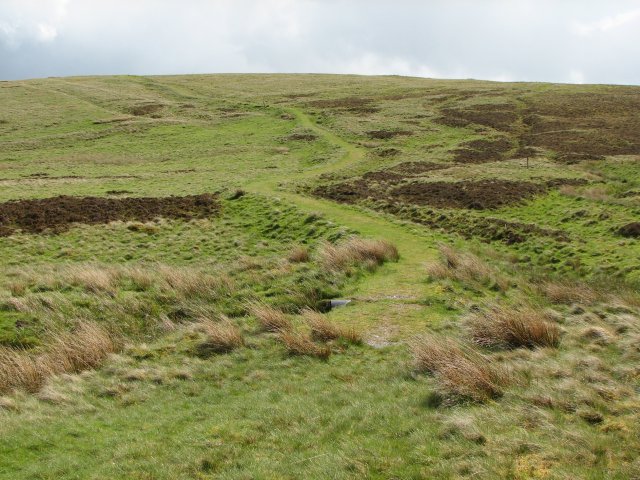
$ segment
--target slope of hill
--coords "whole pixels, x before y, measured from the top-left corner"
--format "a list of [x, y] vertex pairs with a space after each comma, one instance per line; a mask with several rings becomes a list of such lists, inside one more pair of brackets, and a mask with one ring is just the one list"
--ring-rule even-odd
[[[191, 76], [58, 78], [0, 83], [0, 424], [0, 478], [632, 478], [640, 474], [637, 452], [640, 277], [640, 88], [318, 75], [195, 75]], [[329, 309], [334, 298], [351, 299], [347, 306]]]

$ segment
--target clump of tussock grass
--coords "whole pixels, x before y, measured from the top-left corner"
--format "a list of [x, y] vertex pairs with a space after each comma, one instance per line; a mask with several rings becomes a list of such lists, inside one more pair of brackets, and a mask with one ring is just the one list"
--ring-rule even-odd
[[486, 443], [486, 438], [478, 428], [472, 418], [466, 417], [461, 417], [457, 418], [454, 418], [447, 421], [439, 433], [439, 438], [444, 440], [459, 437], [461, 437], [468, 441], [470, 441], [481, 445]]
[[48, 369], [56, 374], [63, 373], [76, 373], [81, 371], [98, 367], [109, 355], [117, 350], [117, 344], [109, 333], [102, 327], [94, 323], [81, 322], [73, 332], [55, 335], [43, 359], [48, 363]]
[[291, 330], [287, 331], [281, 331], [278, 338], [285, 347], [289, 355], [302, 356], [307, 356], [316, 357], [322, 359], [327, 359], [331, 354], [331, 348], [327, 345], [317, 345], [308, 334]]
[[363, 266], [372, 270], [388, 261], [396, 261], [400, 258], [397, 248], [392, 244], [384, 240], [373, 240], [353, 237], [337, 244], [325, 243], [319, 248], [319, 259], [324, 268], [331, 271], [344, 271], [353, 266]]
[[20, 350], [4, 348], [0, 349], [0, 392], [6, 392], [21, 389], [31, 392], [37, 392], [51, 376], [64, 373], [76, 373], [81, 371], [98, 367], [109, 355], [117, 350], [117, 344], [106, 330], [94, 323], [84, 322], [78, 325], [75, 331], [60, 334], [52, 335], [50, 342], [44, 351], [37, 353]]
[[291, 322], [287, 316], [282, 311], [275, 308], [262, 302], [255, 302], [248, 305], [248, 310], [250, 314], [256, 318], [261, 330], [268, 332], [276, 332], [291, 331], [293, 327]]
[[19, 388], [31, 392], [35, 392], [41, 387], [44, 382], [45, 377], [38, 358], [23, 351], [2, 347], [0, 350], [0, 392], [7, 393]]
[[486, 347], [509, 349], [523, 347], [527, 348], [546, 347], [556, 347], [560, 344], [561, 331], [557, 325], [549, 321], [544, 313], [531, 307], [512, 308], [498, 305], [494, 305], [485, 311], [474, 313], [469, 320], [469, 326], [472, 338], [476, 344]]
[[222, 296], [230, 294], [234, 288], [234, 284], [231, 278], [225, 275], [211, 275], [194, 269], [183, 267], [173, 267], [166, 265], [157, 265], [157, 273], [168, 288], [182, 296], [188, 298], [199, 297], [210, 298]]
[[197, 346], [198, 355], [207, 356], [214, 354], [227, 353], [241, 347], [245, 344], [243, 335], [239, 328], [229, 319], [223, 316], [218, 322], [208, 318], [203, 318], [198, 321], [196, 325], [196, 329], [204, 334], [204, 338]]
[[89, 292], [94, 293], [104, 293], [112, 296], [116, 294], [117, 290], [116, 280], [117, 278], [117, 272], [115, 268], [86, 264], [81, 265], [76, 265], [68, 267], [63, 278], [59, 279], [58, 282], [62, 282], [66, 280], [66, 283], [83, 288]]
[[12, 296], [19, 297], [24, 295], [27, 293], [29, 286], [28, 282], [21, 280], [11, 281], [7, 286], [7, 290], [11, 293]]
[[14, 272], [22, 284], [21, 291], [30, 288], [34, 290], [60, 290], [68, 286], [80, 287], [90, 293], [114, 296], [120, 287], [132, 287], [136, 290], [145, 291], [155, 288], [161, 293], [166, 294], [170, 293], [185, 298], [215, 298], [231, 294], [236, 289], [233, 280], [227, 275], [220, 273], [214, 275], [191, 267], [173, 266], [164, 264], [113, 266], [83, 263], [58, 268], [48, 272], [41, 272], [24, 269]]
[[310, 259], [310, 254], [308, 248], [301, 246], [295, 246], [291, 251], [287, 257], [288, 261], [292, 263], [299, 263], [308, 262]]
[[582, 282], [565, 280], [558, 280], [556, 281], [543, 281], [537, 283], [537, 288], [539, 292], [551, 302], [557, 304], [565, 304], [569, 305], [574, 303], [593, 304], [602, 296], [594, 288]]
[[362, 337], [360, 333], [353, 328], [336, 325], [328, 320], [326, 316], [320, 313], [310, 309], [303, 309], [302, 314], [304, 320], [310, 328], [312, 339], [319, 341], [328, 341], [342, 339], [349, 343], [358, 344], [362, 344]]
[[503, 393], [503, 387], [509, 383], [509, 376], [504, 369], [496, 365], [487, 357], [470, 346], [455, 341], [449, 338], [431, 335], [425, 335], [414, 338], [409, 345], [413, 354], [414, 366], [417, 371], [432, 374], [436, 380], [441, 394], [452, 403], [458, 400], [470, 400], [476, 402], [483, 402], [500, 397]]
[[592, 342], [598, 345], [605, 346], [611, 343], [614, 338], [614, 334], [608, 330], [604, 328], [597, 326], [589, 326], [580, 332], [580, 337], [585, 340]]
[[462, 252], [448, 245], [443, 244], [439, 246], [439, 250], [441, 257], [441, 261], [431, 264], [427, 268], [427, 272], [430, 277], [437, 279], [448, 279], [456, 281], [468, 286], [477, 287], [478, 285], [492, 288], [501, 292], [508, 290], [509, 286], [509, 281], [494, 268], [475, 255], [469, 252]]

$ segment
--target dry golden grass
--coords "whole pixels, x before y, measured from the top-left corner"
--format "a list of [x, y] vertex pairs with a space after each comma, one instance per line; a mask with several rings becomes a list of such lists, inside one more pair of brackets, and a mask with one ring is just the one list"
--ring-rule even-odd
[[397, 261], [399, 257], [397, 248], [392, 244], [383, 240], [373, 240], [356, 238], [354, 237], [335, 245], [330, 243], [324, 243], [319, 250], [319, 258], [321, 263], [327, 270], [338, 271], [344, 270], [353, 265], [363, 265], [372, 268], [382, 264], [387, 261]]
[[560, 342], [561, 332], [557, 325], [549, 321], [543, 313], [531, 307], [512, 308], [495, 305], [485, 311], [476, 313], [470, 317], [469, 324], [473, 341], [480, 346], [499, 348], [513, 348], [524, 347], [528, 348], [543, 347], [557, 347]]
[[12, 295], [18, 297], [24, 295], [27, 291], [29, 284], [23, 280], [18, 280], [11, 282], [7, 285], [7, 288]]
[[201, 319], [197, 324], [197, 329], [205, 335], [205, 339], [198, 345], [198, 352], [202, 355], [208, 355], [218, 353], [227, 353], [244, 345], [244, 339], [239, 328], [224, 316], [220, 321], [216, 321], [206, 318]]
[[18, 388], [31, 392], [37, 391], [42, 385], [46, 378], [37, 358], [23, 351], [6, 348], [0, 348], [0, 392], [6, 393]]
[[593, 304], [598, 300], [600, 295], [591, 287], [581, 282], [563, 281], [547, 281], [538, 284], [538, 289], [540, 293], [553, 303], [560, 304], [569, 304], [576, 303]]
[[297, 263], [308, 262], [310, 259], [310, 252], [306, 247], [302, 246], [295, 246], [291, 251], [287, 257], [289, 262], [293, 263]]
[[22, 269], [12, 272], [17, 278], [14, 283], [18, 292], [23, 292], [30, 287], [47, 290], [55, 290], [70, 286], [80, 287], [92, 293], [114, 296], [123, 284], [131, 284], [136, 290], [148, 290], [155, 287], [164, 293], [172, 293], [185, 298], [204, 297], [209, 298], [227, 295], [234, 291], [234, 282], [229, 276], [222, 274], [213, 275], [190, 267], [180, 267], [161, 264], [130, 266], [112, 266], [85, 263], [61, 267], [48, 271], [37, 271], [29, 269]]
[[123, 269], [120, 277], [120, 281], [123, 282], [129, 281], [135, 290], [140, 291], [149, 291], [157, 282], [157, 277], [150, 269], [139, 266], [128, 266]]
[[233, 291], [234, 284], [231, 278], [225, 275], [212, 275], [193, 269], [185, 267], [174, 267], [166, 265], [158, 265], [156, 270], [162, 281], [165, 282], [167, 287], [178, 294], [187, 298], [200, 297], [214, 297], [226, 295]]
[[580, 337], [586, 340], [597, 344], [602, 346], [606, 346], [612, 342], [614, 338], [614, 334], [608, 330], [604, 328], [597, 326], [589, 326], [580, 332]]
[[358, 344], [362, 343], [362, 334], [353, 328], [336, 325], [329, 321], [325, 315], [310, 309], [306, 309], [302, 311], [303, 318], [311, 330], [311, 335], [314, 340], [323, 341], [329, 341], [338, 339], [342, 339], [350, 343]]
[[509, 377], [503, 369], [493, 364], [491, 360], [474, 349], [470, 346], [459, 343], [449, 338], [431, 335], [424, 335], [413, 339], [410, 344], [416, 370], [433, 374], [437, 380], [439, 388], [446, 398], [453, 400], [460, 399], [481, 402], [500, 397], [503, 393], [503, 388], [509, 381]]
[[442, 258], [441, 262], [430, 264], [427, 268], [427, 272], [430, 277], [437, 279], [449, 279], [457, 281], [469, 286], [475, 286], [479, 285], [491, 287], [502, 292], [506, 291], [509, 287], [509, 281], [496, 270], [478, 257], [468, 252], [462, 252], [450, 246], [444, 244], [439, 246], [439, 250]]
[[95, 324], [85, 322], [78, 325], [74, 332], [55, 335], [46, 349], [38, 354], [26, 351], [6, 348], [0, 349], [0, 391], [7, 392], [17, 389], [21, 389], [31, 392], [39, 390], [50, 376], [63, 373], [71, 373], [98, 367], [106, 359], [108, 355], [116, 351], [117, 346], [110, 335], [101, 327]]
[[84, 264], [75, 266], [69, 267], [65, 273], [64, 279], [58, 281], [65, 281], [72, 285], [81, 287], [90, 292], [95, 293], [105, 293], [113, 296], [117, 292], [116, 283], [117, 273], [115, 269], [107, 267], [102, 267], [89, 264]]
[[311, 335], [313, 339], [321, 341], [328, 341], [337, 339], [341, 336], [341, 332], [339, 328], [328, 320], [323, 314], [309, 309], [302, 310], [303, 319], [309, 326], [311, 330]]
[[292, 330], [292, 323], [283, 312], [264, 303], [260, 302], [256, 302], [248, 305], [248, 309], [249, 313], [256, 318], [261, 329], [261, 330], [269, 332], [279, 332]]
[[83, 322], [78, 325], [74, 332], [61, 334], [54, 337], [43, 360], [48, 363], [48, 369], [55, 373], [63, 373], [76, 372], [97, 367], [105, 360], [107, 356], [117, 350], [117, 346], [110, 334], [102, 327], [94, 323]]
[[330, 347], [326, 345], [318, 345], [307, 335], [301, 332], [289, 331], [282, 331], [278, 337], [285, 347], [290, 355], [311, 356], [323, 359], [327, 359], [331, 353]]

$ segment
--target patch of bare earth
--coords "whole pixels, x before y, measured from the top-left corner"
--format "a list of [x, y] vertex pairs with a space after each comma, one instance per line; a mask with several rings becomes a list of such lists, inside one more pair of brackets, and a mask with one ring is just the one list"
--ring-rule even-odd
[[133, 221], [146, 222], [159, 217], [177, 219], [203, 218], [216, 215], [220, 209], [220, 204], [213, 194], [202, 194], [180, 197], [117, 198], [60, 196], [51, 198], [9, 201], [0, 204], [0, 236], [7, 236], [18, 230], [30, 233], [40, 233], [46, 230], [57, 232], [65, 231], [74, 224], [104, 224], [114, 221]]

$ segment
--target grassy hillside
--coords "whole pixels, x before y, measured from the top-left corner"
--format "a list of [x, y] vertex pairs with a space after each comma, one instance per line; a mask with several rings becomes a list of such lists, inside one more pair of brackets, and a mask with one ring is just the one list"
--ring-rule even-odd
[[[0, 84], [0, 478], [616, 478], [638, 477], [640, 294], [640, 88], [314, 75], [196, 75], [192, 76], [53, 78]], [[329, 310], [329, 299], [351, 299], [347, 306]]]

